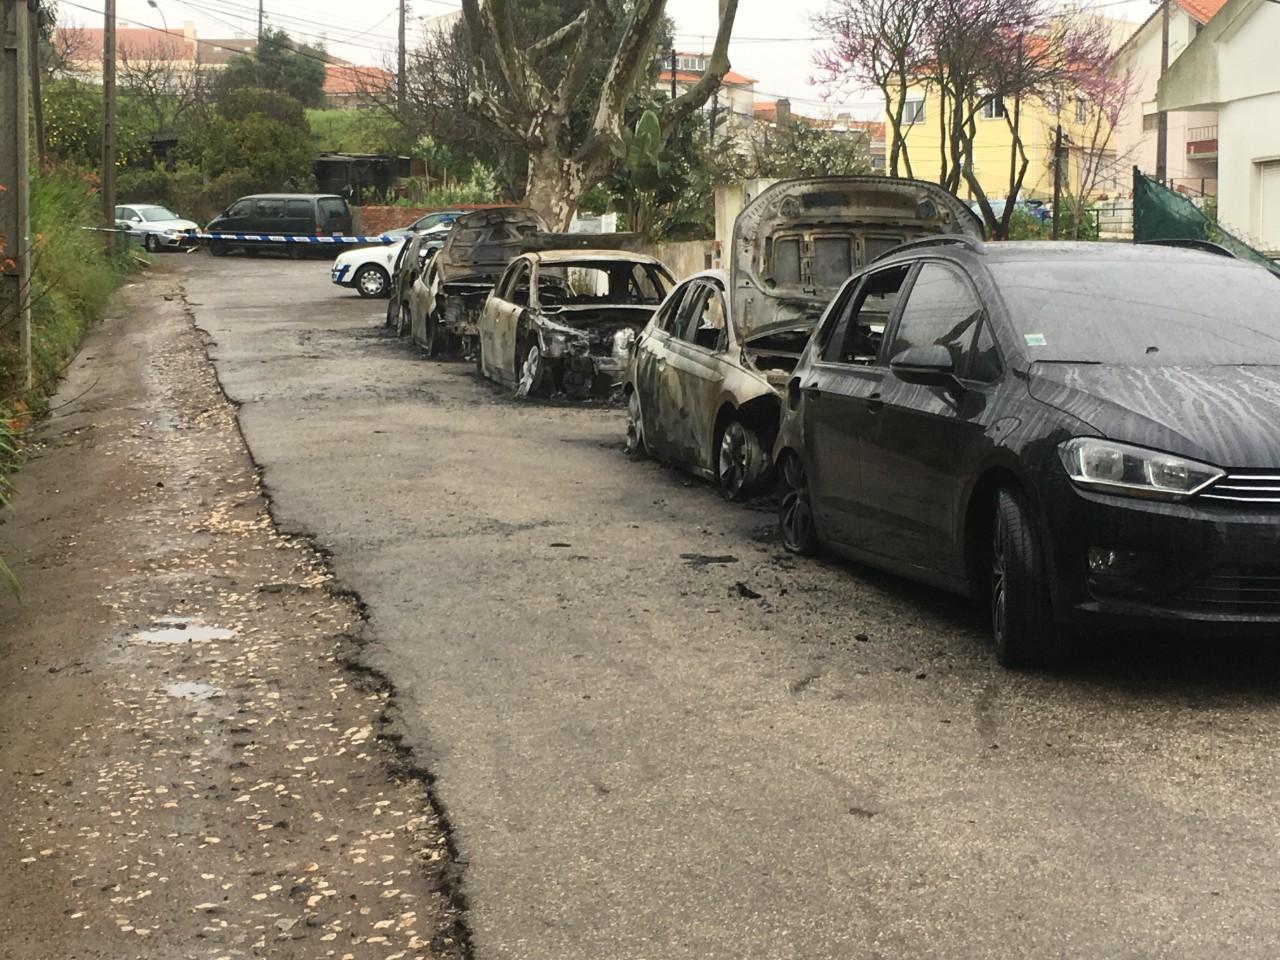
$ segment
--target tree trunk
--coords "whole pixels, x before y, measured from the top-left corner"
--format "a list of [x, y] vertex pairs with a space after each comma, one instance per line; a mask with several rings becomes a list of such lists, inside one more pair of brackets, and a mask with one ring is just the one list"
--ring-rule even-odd
[[523, 203], [537, 212], [546, 220], [551, 230], [559, 232], [567, 231], [583, 194], [589, 181], [588, 174], [583, 164], [575, 159], [562, 156], [562, 151], [553, 145], [530, 154], [527, 185]]

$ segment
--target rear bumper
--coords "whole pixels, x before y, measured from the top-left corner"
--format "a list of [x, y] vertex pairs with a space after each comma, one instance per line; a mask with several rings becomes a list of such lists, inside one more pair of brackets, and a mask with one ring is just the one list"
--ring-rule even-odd
[[1280, 513], [1260, 506], [1241, 509], [1227, 505], [1203, 503], [1162, 503], [1082, 492], [1065, 479], [1045, 501], [1056, 608], [1059, 618], [1093, 630], [1159, 627], [1176, 633], [1280, 636]]

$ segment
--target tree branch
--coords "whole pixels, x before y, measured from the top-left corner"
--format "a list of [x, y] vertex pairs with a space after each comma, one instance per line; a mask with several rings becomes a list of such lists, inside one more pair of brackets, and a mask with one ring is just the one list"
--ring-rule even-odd
[[664, 105], [659, 115], [665, 132], [676, 127], [695, 110], [701, 107], [720, 86], [724, 76], [729, 71], [728, 47], [736, 15], [738, 0], [721, 0], [720, 22], [715, 43], [707, 68], [697, 82], [684, 94]]

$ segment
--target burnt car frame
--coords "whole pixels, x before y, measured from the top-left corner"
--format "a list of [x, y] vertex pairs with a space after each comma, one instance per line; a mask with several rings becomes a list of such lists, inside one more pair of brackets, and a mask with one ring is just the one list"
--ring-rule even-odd
[[[541, 239], [544, 245], [567, 242], [579, 249], [551, 249], [528, 252], [514, 258], [486, 301], [478, 326], [477, 368], [482, 375], [512, 388], [517, 397], [541, 397], [561, 393], [576, 399], [610, 396], [621, 386], [635, 335], [648, 321], [675, 282], [666, 267], [652, 256], [615, 249], [581, 248], [581, 244], [601, 242], [595, 235], [573, 236], [553, 235]], [[625, 236], [614, 235], [614, 246], [625, 244]]]
[[458, 353], [474, 357], [478, 346], [478, 322], [487, 297], [513, 257], [521, 253], [531, 238], [548, 230], [545, 220], [533, 210], [521, 207], [500, 207], [473, 211], [457, 218], [445, 242], [428, 267], [412, 284], [409, 291], [410, 333], [414, 341], [430, 356]]
[[[779, 519], [784, 546], [797, 553], [826, 550], [973, 597], [989, 605], [997, 659], [1010, 667], [1060, 663], [1078, 636], [1134, 628], [1176, 632], [1280, 635], [1280, 346], [1280, 301], [1271, 276], [1261, 267], [1197, 251], [1115, 245], [936, 242], [911, 245], [855, 275], [836, 297], [790, 379], [775, 456], [783, 487]], [[878, 339], [860, 316], [863, 298], [893, 295], [890, 325]]]
[[410, 235], [401, 248], [392, 266], [385, 323], [394, 329], [398, 336], [408, 335], [411, 328], [411, 293], [414, 285], [427, 269], [432, 259], [439, 252], [438, 239], [429, 233], [416, 233]]
[[830, 177], [778, 181], [751, 201], [736, 218], [727, 274], [714, 271], [692, 277], [675, 290], [635, 342], [624, 392], [627, 404], [627, 445], [632, 453], [647, 452], [715, 482], [728, 497], [746, 496], [767, 476], [781, 405], [781, 391], [825, 306], [850, 274], [867, 262], [913, 238], [944, 232], [981, 238], [983, 226], [968, 207], [933, 183], [878, 177]]

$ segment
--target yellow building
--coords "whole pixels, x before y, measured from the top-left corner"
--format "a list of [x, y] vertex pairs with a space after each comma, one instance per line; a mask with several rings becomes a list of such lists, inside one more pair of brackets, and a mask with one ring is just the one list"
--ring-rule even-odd
[[[1064, 139], [1064, 191], [1077, 192], [1083, 171], [1100, 164], [1109, 183], [1114, 177], [1114, 160], [1105, 153], [1090, 154], [1090, 145], [1099, 139], [1093, 135], [1097, 117], [1090, 104], [1080, 97], [1073, 97], [1056, 106], [1036, 99], [1021, 102], [1019, 128], [1028, 163], [1021, 190], [1021, 198], [1051, 200], [1053, 193], [1053, 153], [1057, 125], [1061, 122]], [[1006, 104], [998, 100], [982, 109], [977, 117], [973, 151], [974, 174], [989, 199], [1004, 199], [1009, 191], [1013, 137], [1005, 115]], [[909, 123], [904, 132], [913, 175], [919, 179], [938, 180], [942, 167], [941, 146], [945, 139], [939, 120], [940, 99], [934, 87], [910, 87], [905, 118]], [[961, 182], [958, 193], [963, 198], [973, 199], [967, 183]], [[891, 127], [886, 128], [887, 151], [892, 141]], [[905, 167], [900, 160], [899, 173], [906, 176]]]

